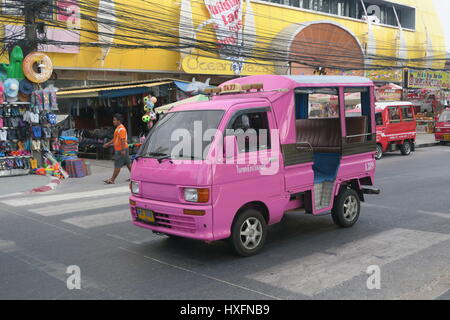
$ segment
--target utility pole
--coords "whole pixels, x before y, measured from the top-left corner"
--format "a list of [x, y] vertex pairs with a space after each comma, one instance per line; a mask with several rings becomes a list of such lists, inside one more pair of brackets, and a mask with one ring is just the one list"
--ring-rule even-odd
[[37, 50], [37, 33], [36, 16], [37, 8], [36, 4], [40, 3], [40, 1], [30, 0], [24, 0], [24, 10], [25, 32], [25, 46], [23, 49], [25, 55], [29, 54], [29, 53]]

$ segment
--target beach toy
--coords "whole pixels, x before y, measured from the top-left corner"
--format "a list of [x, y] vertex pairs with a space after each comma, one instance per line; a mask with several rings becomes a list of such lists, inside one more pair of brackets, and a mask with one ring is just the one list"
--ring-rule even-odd
[[142, 117], [142, 121], [145, 123], [147, 123], [151, 121], [151, 119], [150, 115], [147, 114]]
[[35, 83], [42, 83], [50, 79], [53, 72], [53, 65], [51, 60], [46, 54], [38, 52], [28, 54], [23, 61], [23, 71], [27, 79]]
[[15, 79], [20, 80], [24, 79], [24, 74], [22, 69], [22, 65], [24, 58], [22, 49], [18, 46], [15, 46], [11, 52], [9, 59], [10, 63], [8, 64], [0, 64], [1, 68], [5, 70], [7, 78], [11, 78]]

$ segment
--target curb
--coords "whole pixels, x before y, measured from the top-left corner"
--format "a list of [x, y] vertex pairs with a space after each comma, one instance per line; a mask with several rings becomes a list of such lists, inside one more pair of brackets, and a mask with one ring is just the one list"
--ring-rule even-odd
[[428, 143], [417, 145], [416, 144], [416, 149], [419, 148], [424, 148], [428, 147], [439, 146], [439, 143], [437, 142], [433, 142], [435, 143]]
[[25, 193], [41, 193], [51, 191], [57, 188], [60, 184], [61, 183], [60, 179], [55, 178], [53, 179], [52, 179], [50, 183], [44, 186], [32, 189], [31, 191]]

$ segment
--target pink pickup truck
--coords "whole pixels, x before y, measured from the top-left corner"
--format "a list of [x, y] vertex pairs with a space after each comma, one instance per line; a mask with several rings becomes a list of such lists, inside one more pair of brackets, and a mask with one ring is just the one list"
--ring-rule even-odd
[[[280, 76], [269, 75], [245, 77], [229, 81], [210, 91], [210, 101], [173, 107], [152, 129], [132, 166], [130, 207], [133, 225], [173, 237], [184, 237], [208, 242], [227, 239], [236, 253], [242, 256], [250, 256], [260, 251], [266, 239], [268, 226], [278, 223], [286, 213], [320, 215], [331, 213], [332, 219], [339, 227], [348, 228], [356, 223], [366, 194], [380, 194], [379, 190], [373, 187], [375, 170], [376, 132], [374, 109], [374, 84], [366, 78], [330, 76]], [[345, 102], [347, 93], [356, 93], [360, 97], [361, 116], [346, 117]]]

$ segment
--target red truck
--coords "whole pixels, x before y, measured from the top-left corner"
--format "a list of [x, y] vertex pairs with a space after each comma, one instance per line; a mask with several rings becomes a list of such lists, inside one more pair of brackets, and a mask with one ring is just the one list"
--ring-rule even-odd
[[441, 143], [442, 144], [446, 144], [444, 143], [450, 142], [450, 108], [446, 108], [441, 114], [438, 119], [436, 123], [435, 139]]
[[[416, 125], [415, 107], [411, 102], [399, 101], [397, 102], [377, 102], [375, 112], [377, 139], [377, 147], [376, 158], [377, 160], [381, 159], [384, 153], [400, 150], [403, 155], [409, 155], [415, 150], [416, 132]], [[359, 105], [357, 108], [346, 112], [348, 117], [358, 116], [361, 113]], [[450, 129], [450, 122], [449, 124], [449, 131]]]

